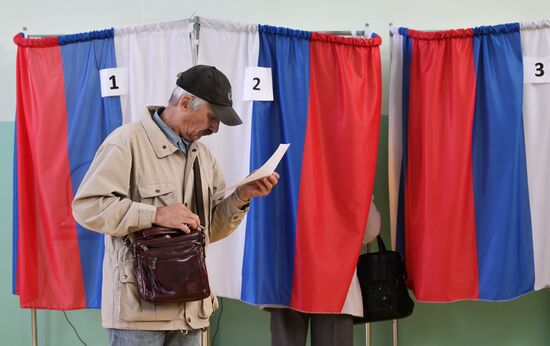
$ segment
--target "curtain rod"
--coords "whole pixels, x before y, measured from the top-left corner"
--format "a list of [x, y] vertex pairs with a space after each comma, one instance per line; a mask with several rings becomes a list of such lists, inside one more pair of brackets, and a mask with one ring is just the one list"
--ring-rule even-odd
[[[327, 34], [345, 36], [364, 36], [369, 31], [361, 30], [353, 31], [317, 31], [319, 32]], [[55, 36], [62, 36], [55, 34], [44, 34], [30, 35], [26, 32], [28, 32], [27, 27], [23, 27], [22, 30], [23, 33], [26, 38], [43, 38]], [[200, 18], [197, 16], [192, 16], [189, 20], [190, 23], [199, 24], [200, 26]], [[365, 27], [369, 27], [369, 23], [365, 23]]]
[[[389, 24], [389, 35], [391, 38], [394, 34], [392, 30], [391, 30], [394, 25], [391, 21]], [[440, 30], [438, 30], [422, 30], [422, 32], [436, 32]]]
[[365, 31], [361, 30], [356, 30], [358, 31], [316, 31], [326, 34], [336, 35], [345, 36], [363, 36], [365, 35]]
[[[327, 34], [343, 36], [365, 36], [370, 33], [373, 33], [366, 30], [361, 30], [353, 31], [349, 30], [351, 31], [317, 31], [319, 32]], [[364, 27], [364, 29], [370, 28], [369, 27], [369, 23], [366, 23]]]

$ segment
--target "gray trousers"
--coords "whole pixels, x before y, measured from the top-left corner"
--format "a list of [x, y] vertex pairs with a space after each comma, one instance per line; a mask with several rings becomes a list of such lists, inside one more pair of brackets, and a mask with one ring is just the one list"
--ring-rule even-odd
[[308, 332], [308, 325], [311, 324], [311, 346], [353, 346], [353, 319], [350, 315], [332, 314], [307, 314], [284, 308], [270, 308], [265, 310], [271, 312], [271, 330], [272, 346], [305, 346]]
[[111, 346], [199, 346], [201, 342], [201, 331], [199, 330], [188, 331], [187, 333], [183, 333], [178, 330], [172, 331], [157, 331], [135, 330], [107, 329], [108, 338]]

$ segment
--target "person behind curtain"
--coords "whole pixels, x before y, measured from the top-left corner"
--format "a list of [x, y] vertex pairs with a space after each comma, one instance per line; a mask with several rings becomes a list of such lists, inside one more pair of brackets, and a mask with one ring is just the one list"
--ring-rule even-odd
[[[305, 346], [309, 327], [311, 325], [311, 346], [353, 346], [353, 315], [344, 313], [338, 314], [328, 314], [306, 313], [287, 308], [281, 308], [271, 307], [265, 309], [271, 313], [270, 325], [271, 331], [272, 346]], [[369, 210], [367, 225], [363, 241], [364, 245], [374, 240], [379, 233], [381, 224], [380, 215], [374, 203], [373, 197]], [[351, 285], [346, 302], [360, 306], [362, 311], [362, 301], [356, 298], [361, 295], [358, 281], [353, 280]]]
[[240, 125], [242, 121], [232, 107], [230, 82], [222, 72], [211, 66], [198, 65], [178, 75], [175, 88], [166, 107], [149, 106], [139, 121], [119, 127], [101, 145], [72, 203], [74, 217], [85, 228], [106, 234], [103, 268], [102, 305], [102, 326], [106, 328], [111, 345], [200, 345], [201, 330], [209, 326], [209, 318], [218, 305], [215, 294], [203, 300], [181, 303], [153, 304], [140, 299], [135, 284], [133, 255], [123, 243], [123, 236], [155, 225], [180, 229], [187, 233], [201, 225], [196, 213], [193, 192], [193, 162], [199, 160], [204, 189], [205, 223], [207, 242], [214, 242], [228, 236], [239, 224], [249, 208], [249, 202], [252, 197], [267, 196], [279, 180], [277, 172], [239, 187], [228, 197], [224, 197], [225, 183], [219, 165], [206, 146], [197, 141], [203, 136], [214, 134], [218, 131], [220, 121], [229, 126]]

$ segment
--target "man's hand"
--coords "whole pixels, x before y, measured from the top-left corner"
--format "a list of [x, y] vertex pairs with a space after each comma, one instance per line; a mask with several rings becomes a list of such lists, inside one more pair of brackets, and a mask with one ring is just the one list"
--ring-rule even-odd
[[200, 225], [200, 221], [199, 216], [195, 214], [189, 209], [184, 205], [180, 203], [164, 207], [157, 207], [155, 219], [154, 223], [157, 225], [172, 228], [182, 229], [185, 233], [190, 233], [190, 228], [197, 229]]
[[249, 201], [251, 197], [265, 196], [269, 195], [269, 194], [273, 188], [277, 183], [280, 177], [281, 176], [275, 172], [268, 176], [248, 183], [240, 186], [236, 189], [238, 196], [245, 201]]

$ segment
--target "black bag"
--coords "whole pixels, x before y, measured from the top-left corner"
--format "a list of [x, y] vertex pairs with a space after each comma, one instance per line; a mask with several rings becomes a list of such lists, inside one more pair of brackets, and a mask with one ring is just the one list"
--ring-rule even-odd
[[354, 318], [354, 324], [403, 318], [411, 315], [414, 307], [414, 303], [410, 297], [405, 283], [406, 275], [405, 264], [400, 254], [395, 251], [387, 251], [385, 246], [381, 237], [377, 236], [379, 252], [362, 254], [359, 258], [357, 266], [357, 273], [361, 288], [363, 302], [364, 318]]

